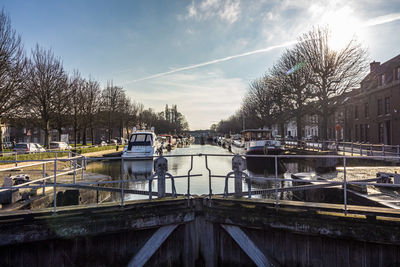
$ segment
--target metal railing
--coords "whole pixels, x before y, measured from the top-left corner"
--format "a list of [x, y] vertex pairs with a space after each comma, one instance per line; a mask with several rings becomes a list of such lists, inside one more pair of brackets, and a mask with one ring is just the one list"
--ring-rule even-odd
[[371, 143], [350, 142], [320, 141], [313, 141], [301, 140], [297, 141], [287, 140], [282, 140], [287, 148], [288, 147], [306, 149], [314, 151], [333, 151], [345, 155], [346, 153], [351, 155], [370, 156], [378, 155], [383, 156], [395, 156], [400, 157], [400, 145], [371, 144]]
[[[80, 155], [62, 158], [23, 161], [31, 164], [4, 169], [0, 169], [0, 173], [6, 171], [33, 166], [42, 165], [43, 177], [18, 185], [0, 187], [0, 191], [28, 188], [32, 189], [43, 188], [42, 195], [46, 193], [45, 187], [52, 187], [54, 196], [53, 211], [57, 213], [57, 188], [76, 188], [101, 191], [119, 192], [121, 196], [120, 204], [123, 208], [126, 194], [147, 195], [151, 201], [154, 195], [160, 198], [168, 196], [172, 197], [183, 196], [189, 200], [192, 196], [191, 191], [191, 179], [202, 176], [202, 174], [192, 174], [194, 157], [204, 158], [205, 167], [208, 173], [208, 197], [221, 196], [226, 198], [231, 196], [251, 198], [256, 195], [268, 194], [274, 194], [275, 205], [280, 206], [280, 193], [290, 191], [304, 191], [319, 188], [338, 187], [343, 189], [343, 211], [346, 216], [348, 212], [348, 199], [349, 185], [366, 186], [375, 186], [391, 188], [400, 188], [400, 174], [387, 174], [386, 178], [393, 177], [393, 183], [389, 183], [381, 177], [366, 177], [361, 180], [347, 181], [347, 162], [352, 159], [377, 159], [383, 156], [355, 156], [330, 155], [243, 155], [217, 154], [191, 154], [187, 155], [167, 155], [154, 158], [154, 171], [149, 177], [145, 178], [132, 180], [127, 178], [123, 168], [125, 159], [120, 157], [94, 158], [89, 159]], [[343, 170], [343, 181], [333, 180], [309, 179], [304, 180], [300, 179], [279, 177], [278, 165], [280, 161], [286, 159], [333, 160], [342, 162]], [[84, 181], [84, 172], [88, 161], [94, 160], [121, 160], [121, 174], [119, 180], [99, 181]], [[275, 175], [268, 177], [257, 177], [246, 172], [246, 162], [252, 160], [252, 158], [265, 159]], [[172, 157], [187, 157], [190, 161], [190, 167], [185, 175], [174, 176], [168, 172], [168, 159]], [[220, 157], [232, 157], [232, 170], [226, 174], [214, 174], [209, 166], [210, 159], [215, 160]], [[223, 193], [217, 194], [213, 193], [212, 179], [225, 179], [225, 185]], [[175, 187], [175, 179], [186, 178], [187, 182], [186, 193], [177, 194]], [[148, 190], [141, 190], [126, 188], [125, 184], [132, 182], [148, 182]], [[253, 186], [255, 180], [271, 181], [274, 187], [262, 189]], [[69, 162], [69, 170], [58, 172], [58, 162]], [[56, 178], [68, 174], [73, 174], [71, 181], [60, 183]], [[53, 175], [46, 175], [46, 168], [48, 164], [53, 165]], [[229, 193], [228, 181], [234, 179], [234, 191]], [[171, 190], [167, 193], [166, 182], [169, 178], [171, 182]], [[120, 187], [104, 187], [100, 185], [120, 184]], [[153, 191], [152, 185], [153, 181], [157, 181], [157, 191]], [[384, 156], [387, 159], [399, 160], [399, 157], [391, 156]], [[81, 180], [76, 179], [77, 173], [81, 171]], [[290, 186], [279, 186], [285, 182], [289, 182]], [[243, 190], [243, 184], [247, 184], [247, 190]]]

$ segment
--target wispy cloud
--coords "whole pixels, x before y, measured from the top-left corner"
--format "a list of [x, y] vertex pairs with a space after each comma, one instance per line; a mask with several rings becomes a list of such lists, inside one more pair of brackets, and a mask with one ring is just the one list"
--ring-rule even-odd
[[238, 58], [252, 55], [262, 53], [268, 52], [275, 49], [285, 47], [292, 45], [296, 43], [296, 41], [290, 41], [277, 45], [271, 46], [261, 49], [251, 51], [239, 54], [226, 57], [213, 60], [201, 63], [174, 69], [170, 71], [159, 73], [138, 79], [130, 81], [125, 82], [123, 85], [156, 78], [174, 73], [197, 68], [222, 62], [227, 61]]
[[186, 7], [187, 13], [184, 17], [185, 19], [189, 19], [206, 20], [216, 18], [220, 19], [225, 22], [231, 24], [237, 21], [241, 13], [240, 4], [240, 0], [202, 0], [197, 6], [194, 1]]

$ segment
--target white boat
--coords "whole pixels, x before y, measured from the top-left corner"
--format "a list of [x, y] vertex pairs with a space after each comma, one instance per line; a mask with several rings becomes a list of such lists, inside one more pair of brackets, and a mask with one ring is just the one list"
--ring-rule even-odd
[[152, 158], [158, 150], [160, 145], [157, 140], [156, 136], [154, 132], [154, 128], [150, 131], [146, 130], [142, 130], [136, 131], [136, 129], [134, 126], [133, 132], [129, 139], [128, 144], [124, 148], [122, 155], [123, 158], [128, 159], [148, 159]]

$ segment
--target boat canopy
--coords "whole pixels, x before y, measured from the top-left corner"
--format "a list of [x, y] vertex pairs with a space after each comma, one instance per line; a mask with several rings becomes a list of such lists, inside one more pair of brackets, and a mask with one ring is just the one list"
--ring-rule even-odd
[[248, 130], [244, 130], [240, 133], [242, 133], [242, 138], [244, 138], [244, 141], [261, 140], [266, 140], [271, 139], [271, 131], [266, 129], [246, 129]]

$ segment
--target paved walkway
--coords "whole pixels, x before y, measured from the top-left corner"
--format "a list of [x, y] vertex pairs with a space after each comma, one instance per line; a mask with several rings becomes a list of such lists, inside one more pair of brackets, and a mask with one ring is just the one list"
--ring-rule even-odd
[[[115, 148], [108, 150], [104, 150], [87, 153], [82, 154], [83, 156], [90, 157], [100, 157], [104, 155], [105, 154], [112, 153], [116, 152], [116, 149]], [[0, 165], [0, 170], [10, 168], [15, 167], [15, 163], [11, 163], [9, 164], [4, 164]], [[18, 163], [18, 167], [22, 166], [26, 166], [30, 165], [34, 163], [44, 163], [42, 162], [37, 161], [35, 162], [20, 162]], [[46, 160], [53, 160], [56, 158], [48, 158]], [[63, 157], [58, 157], [61, 158], [67, 158], [67, 156]]]

